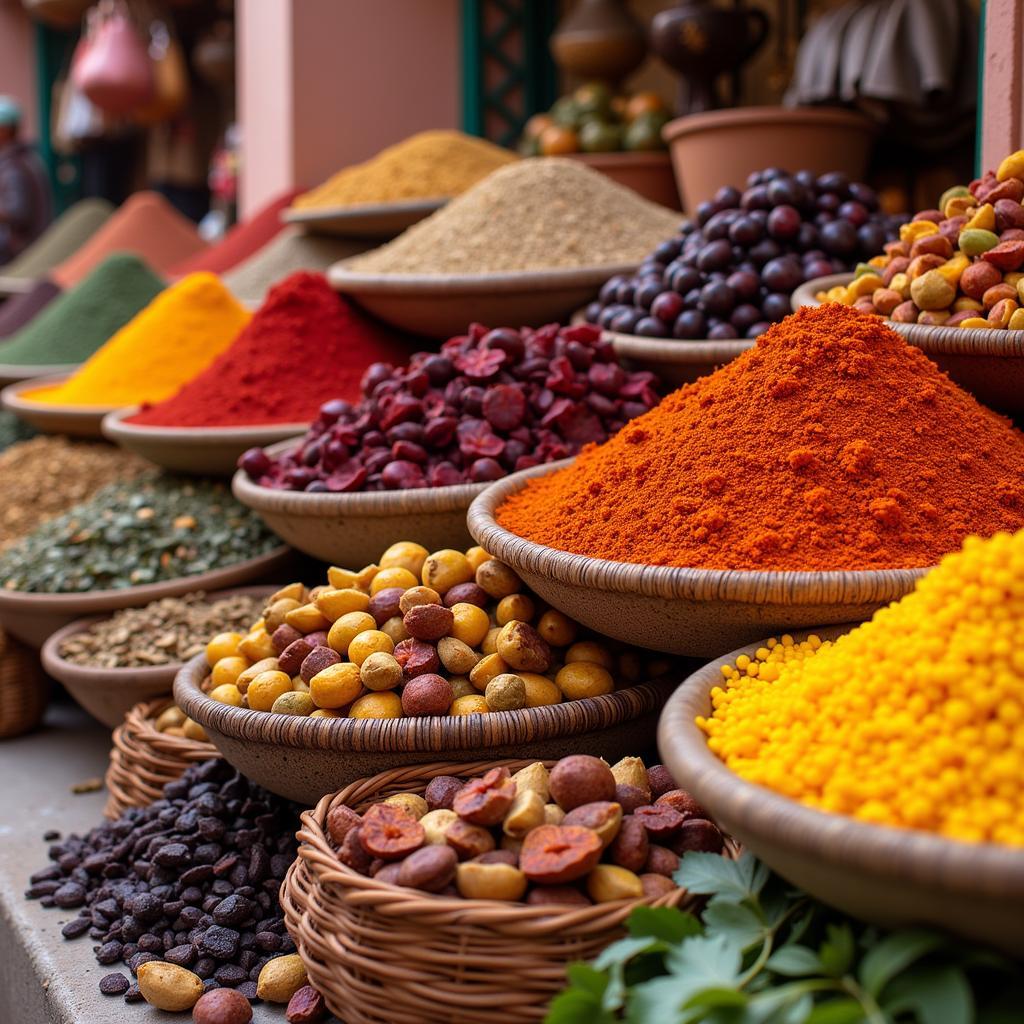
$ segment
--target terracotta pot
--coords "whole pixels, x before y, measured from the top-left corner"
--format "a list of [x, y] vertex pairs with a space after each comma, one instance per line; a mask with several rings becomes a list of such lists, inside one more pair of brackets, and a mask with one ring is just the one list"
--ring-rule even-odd
[[573, 158], [600, 172], [623, 186], [629, 187], [648, 200], [675, 210], [681, 209], [680, 196], [670, 158], [667, 153], [647, 152], [614, 152], [610, 153], [580, 153], [568, 154]]
[[696, 114], [670, 121], [663, 130], [682, 195], [684, 209], [693, 210], [699, 202], [709, 198], [724, 184], [742, 188], [749, 173], [772, 166], [794, 171], [805, 168], [816, 172], [843, 171], [855, 179], [863, 179], [876, 129], [865, 117], [849, 111], [831, 108], [748, 107]]
[[644, 29], [620, 0], [579, 0], [574, 9], [560, 22], [550, 40], [552, 56], [563, 71], [583, 79], [596, 79], [613, 82], [621, 80], [639, 65], [646, 54], [647, 44]]

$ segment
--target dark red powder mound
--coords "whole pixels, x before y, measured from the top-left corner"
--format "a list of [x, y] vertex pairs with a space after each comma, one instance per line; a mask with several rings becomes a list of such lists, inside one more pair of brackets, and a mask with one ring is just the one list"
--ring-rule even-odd
[[357, 400], [364, 370], [373, 362], [405, 363], [414, 349], [414, 343], [401, 334], [373, 321], [332, 290], [322, 274], [300, 271], [275, 285], [249, 324], [225, 352], [170, 399], [140, 411], [128, 422], [164, 426], [236, 426], [278, 423], [307, 423], [316, 418], [320, 405], [331, 399]]
[[6, 338], [14, 334], [29, 322], [63, 291], [60, 286], [48, 278], [42, 278], [35, 283], [29, 291], [12, 296], [0, 305], [0, 338]]
[[168, 273], [172, 278], [200, 271], [206, 271], [221, 274], [233, 268], [270, 242], [285, 225], [281, 220], [281, 212], [290, 205], [295, 196], [300, 193], [296, 190], [283, 194], [265, 206], [250, 218], [232, 228], [221, 241], [172, 267]]

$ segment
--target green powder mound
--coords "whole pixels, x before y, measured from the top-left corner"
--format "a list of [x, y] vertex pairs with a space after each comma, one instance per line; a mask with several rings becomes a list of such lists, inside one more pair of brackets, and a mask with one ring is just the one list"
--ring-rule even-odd
[[136, 256], [126, 253], [112, 254], [79, 284], [52, 301], [27, 325], [0, 345], [0, 363], [23, 365], [77, 364], [84, 361], [156, 297], [165, 287], [164, 281]]
[[32, 280], [43, 276], [78, 250], [113, 213], [114, 207], [104, 199], [98, 198], [82, 199], [70, 207], [62, 214], [30, 245], [13, 260], [0, 268], [0, 277], [7, 277]]

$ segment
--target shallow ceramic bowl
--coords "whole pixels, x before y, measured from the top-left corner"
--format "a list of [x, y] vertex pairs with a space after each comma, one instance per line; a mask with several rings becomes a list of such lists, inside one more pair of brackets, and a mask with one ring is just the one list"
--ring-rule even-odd
[[0, 363], [0, 388], [20, 382], [50, 375], [68, 376], [77, 370], [80, 364], [23, 365]]
[[[232, 491], [239, 502], [257, 512], [269, 528], [291, 546], [320, 560], [347, 567], [361, 566], [375, 558], [397, 540], [410, 537], [431, 550], [442, 548], [464, 549], [472, 544], [466, 525], [466, 513], [472, 501], [486, 488], [487, 484], [471, 484], [411, 490], [358, 493], [311, 493], [268, 489], [254, 483], [239, 469], [232, 478]], [[294, 439], [268, 447], [267, 453], [275, 457], [295, 445]]]
[[264, 555], [211, 571], [168, 581], [117, 590], [99, 590], [82, 593], [36, 593], [6, 590], [0, 586], [0, 625], [13, 636], [36, 648], [40, 648], [49, 636], [75, 620], [85, 616], [107, 613], [123, 608], [141, 606], [164, 597], [177, 596], [199, 590], [210, 592], [263, 580], [272, 582], [291, 560], [293, 553], [284, 545]]
[[[1024, 953], [1024, 850], [956, 842], [922, 832], [873, 825], [811, 809], [760, 786], [748, 783], [730, 770], [708, 749], [705, 735], [694, 725], [694, 716], [710, 714], [710, 689], [722, 683], [721, 665], [733, 663], [739, 654], [752, 654], [761, 643], [753, 643], [712, 662], [688, 678], [671, 696], [659, 722], [658, 743], [662, 758], [681, 787], [693, 793], [722, 827], [789, 881], [854, 916], [888, 926], [933, 924], [980, 943], [998, 945], [1017, 957]], [[821, 637], [831, 639], [853, 627], [816, 630]]]
[[8, 296], [26, 293], [34, 288], [39, 279], [8, 275], [0, 275], [0, 296]]
[[174, 699], [181, 709], [204, 728], [210, 740], [234, 767], [267, 789], [311, 807], [323, 796], [360, 778], [402, 766], [454, 760], [492, 760], [507, 757], [542, 759], [582, 753], [602, 756], [611, 761], [651, 746], [658, 713], [677, 681], [669, 679], [626, 688], [607, 695], [538, 708], [478, 715], [387, 719], [318, 719], [251, 711], [212, 701], [200, 687], [209, 670], [204, 655], [198, 655], [183, 667], [174, 681]]
[[[919, 348], [956, 382], [982, 403], [1009, 416], [1024, 416], [1024, 330], [993, 330], [982, 328], [963, 328], [900, 323], [888, 320], [887, 324], [904, 336], [907, 342]], [[851, 272], [813, 279], [798, 288], [792, 296], [793, 308], [819, 305], [817, 293], [838, 285], [847, 285], [855, 277]]]
[[239, 456], [251, 447], [261, 447], [303, 434], [308, 429], [309, 423], [296, 423], [238, 427], [170, 427], [133, 424], [124, 421], [138, 411], [138, 406], [109, 412], [102, 421], [102, 435], [124, 449], [132, 452], [166, 469], [181, 473], [227, 477], [234, 473]]
[[526, 540], [501, 527], [494, 518], [495, 509], [530, 480], [571, 463], [567, 461], [528, 469], [491, 484], [469, 508], [468, 525], [471, 534], [490, 554], [511, 566], [542, 599], [593, 630], [646, 648], [705, 658], [773, 632], [788, 632], [817, 623], [832, 624], [868, 619], [875, 610], [906, 594], [925, 570], [907, 569], [823, 572], [714, 570], [641, 565], [608, 561], [564, 552]]
[[446, 198], [385, 203], [313, 208], [290, 208], [284, 211], [282, 218], [286, 222], [313, 233], [382, 241], [395, 237], [407, 228], [435, 212], [448, 203]]
[[[43, 645], [40, 653], [43, 667], [48, 674], [63, 684], [77, 703], [100, 722], [112, 729], [121, 724], [126, 713], [137, 703], [170, 694], [174, 678], [184, 663], [178, 662], [160, 666], [112, 669], [83, 666], [65, 660], [60, 652], [65, 641], [107, 619], [109, 615], [96, 615], [76, 620], [50, 636]], [[209, 603], [236, 596], [265, 597], [274, 591], [269, 586], [224, 590], [207, 593], [204, 598]]]
[[45, 387], [57, 385], [64, 382], [69, 375], [64, 374], [34, 378], [10, 384], [0, 391], [0, 403], [10, 412], [40, 432], [86, 438], [102, 438], [101, 424], [105, 415], [114, 410], [109, 406], [89, 407], [40, 403], [22, 398], [23, 393]]
[[635, 265], [576, 268], [472, 275], [425, 275], [360, 273], [349, 269], [344, 261], [329, 268], [328, 279], [335, 289], [352, 298], [379, 319], [410, 332], [444, 339], [464, 333], [469, 323], [478, 322], [491, 326], [536, 327], [552, 322], [564, 322], [574, 309], [590, 300], [609, 276], [634, 271]]
[[[653, 372], [665, 386], [673, 389], [707, 375], [756, 344], [754, 340], [745, 339], [725, 340], [698, 339], [692, 340], [660, 339], [637, 336], [602, 329], [602, 336], [610, 340], [618, 357], [634, 369]], [[572, 324], [585, 323], [585, 309], [579, 309], [572, 317]]]

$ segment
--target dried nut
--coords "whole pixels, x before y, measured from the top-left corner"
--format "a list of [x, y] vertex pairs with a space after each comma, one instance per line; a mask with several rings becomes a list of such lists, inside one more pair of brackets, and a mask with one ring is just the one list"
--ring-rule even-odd
[[286, 1004], [299, 989], [308, 984], [306, 969], [300, 957], [296, 952], [272, 959], [265, 964], [259, 974], [257, 985], [257, 997], [265, 1001]]
[[679, 855], [694, 851], [713, 853], [719, 853], [723, 849], [724, 843], [722, 833], [711, 821], [696, 818], [685, 821], [678, 832], [671, 840], [671, 849]]
[[956, 296], [956, 289], [937, 270], [933, 269], [926, 272], [912, 281], [911, 288], [911, 297], [915, 304], [922, 310], [940, 310], [947, 309], [952, 303]]
[[438, 641], [437, 650], [441, 663], [447, 671], [456, 675], [467, 675], [479, 661], [479, 657], [470, 646], [460, 640], [450, 636], [444, 636]]
[[366, 612], [370, 610], [371, 598], [363, 591], [352, 588], [337, 589], [329, 588], [317, 596], [314, 603], [316, 607], [327, 620], [332, 623], [345, 614], [353, 612]]
[[903, 302], [894, 309], [890, 315], [890, 319], [896, 322], [907, 323], [916, 323], [919, 310], [914, 302], [909, 300]]
[[466, 860], [493, 851], [496, 845], [493, 835], [486, 829], [457, 818], [449, 827], [446, 832], [446, 841], [456, 852], [460, 860]]
[[154, 724], [157, 731], [162, 731], [172, 727], [179, 727], [184, 723], [186, 716], [177, 706], [172, 705], [163, 711], [157, 718]]
[[959, 249], [966, 255], [972, 257], [978, 256], [999, 244], [999, 236], [992, 231], [976, 228], [972, 228], [960, 232], [958, 240]]
[[468, 676], [460, 675], [452, 675], [449, 679], [455, 701], [462, 697], [473, 696], [482, 700], [483, 699], [479, 693], [469, 680]]
[[555, 802], [566, 811], [587, 803], [613, 800], [615, 791], [615, 779], [609, 767], [603, 760], [590, 755], [580, 754], [562, 758], [550, 772], [550, 793]]
[[466, 783], [453, 800], [453, 810], [461, 817], [474, 824], [491, 827], [502, 821], [512, 805], [516, 792], [516, 787], [507, 768], [502, 767], [491, 769], [482, 777]]
[[645, 872], [659, 874], [669, 878], [673, 877], [679, 866], [680, 860], [678, 855], [667, 848], [651, 844], [649, 848], [648, 858], [644, 868]]
[[320, 645], [314, 648], [301, 664], [299, 673], [302, 679], [308, 683], [318, 674], [333, 665], [341, 663], [341, 656], [334, 650], [324, 645]]
[[439, 808], [451, 809], [454, 798], [464, 784], [461, 780], [452, 776], [437, 776], [429, 782], [424, 792], [424, 797], [430, 810], [435, 810]]
[[565, 813], [557, 804], [551, 803], [546, 803], [544, 809], [544, 824], [553, 825], [559, 825], [564, 821]]
[[142, 997], [151, 1005], [159, 1009], [171, 1012], [178, 1012], [191, 1009], [203, 993], [203, 982], [196, 974], [175, 964], [155, 960], [140, 965], [137, 972], [137, 980]]
[[612, 765], [610, 769], [616, 783], [634, 786], [650, 794], [650, 784], [648, 779], [647, 770], [642, 760], [637, 757], [625, 757]]
[[531, 889], [525, 901], [528, 905], [537, 906], [588, 906], [593, 905], [591, 899], [577, 888], [570, 886], [539, 886]]
[[572, 644], [576, 638], [578, 630], [577, 624], [567, 616], [551, 608], [542, 614], [537, 624], [537, 631], [544, 640], [552, 646], [559, 647], [566, 647]]
[[[276, 698], [270, 709], [272, 713], [292, 715], [302, 717], [307, 717], [317, 708], [308, 692], [291, 691]], [[186, 726], [185, 734], [190, 737], [190, 732]]]
[[280, 625], [284, 624], [286, 615], [301, 606], [301, 602], [293, 598], [280, 598], [269, 605], [265, 611], [263, 617], [265, 629], [272, 635]]
[[360, 840], [360, 835], [362, 827], [361, 825], [351, 828], [347, 833], [338, 851], [337, 855], [340, 862], [358, 873], [367, 875], [374, 857], [367, 851]]
[[525, 790], [532, 790], [540, 794], [543, 800], [547, 801], [550, 793], [549, 786], [549, 771], [542, 762], [538, 761], [530, 764], [516, 772], [512, 775], [512, 779], [516, 783], [517, 793], [521, 793]]
[[639, 877], [635, 873], [617, 865], [605, 864], [597, 864], [587, 878], [587, 891], [596, 904], [626, 899], [641, 899], [643, 895], [643, 887]]
[[637, 807], [649, 805], [650, 801], [650, 789], [642, 790], [635, 786], [619, 783], [615, 789], [615, 801], [621, 805], [624, 814], [631, 814]]
[[393, 655], [402, 667], [404, 676], [408, 680], [424, 674], [435, 674], [440, 665], [436, 649], [430, 644], [411, 638], [400, 642], [395, 646]]
[[424, 563], [429, 553], [427, 549], [418, 543], [407, 541], [401, 541], [393, 544], [383, 553], [380, 559], [381, 569], [402, 568], [419, 577], [422, 571]]
[[498, 636], [496, 645], [498, 655], [513, 669], [544, 674], [551, 666], [551, 648], [528, 623], [520, 621], [510, 621], [503, 626]]
[[516, 837], [513, 837], [502, 834], [499, 846], [500, 850], [511, 853], [517, 858], [517, 863], [523, 844], [523, 840]]
[[504, 819], [502, 827], [505, 834], [512, 837], [523, 838], [532, 829], [545, 823], [544, 799], [539, 792], [527, 789], [517, 793]]
[[661, 874], [651, 873], [644, 873], [639, 876], [642, 886], [644, 899], [651, 901], [657, 900], [675, 891], [677, 887], [671, 879]]
[[677, 833], [685, 820], [683, 815], [667, 804], [655, 804], [635, 809], [633, 813], [646, 827], [652, 839], [659, 840], [669, 838]]
[[331, 620], [320, 611], [315, 604], [310, 603], [299, 607], [287, 613], [284, 621], [304, 634], [318, 630], [327, 629], [331, 626]]
[[[307, 596], [305, 587], [302, 583], [296, 582], [285, 586], [269, 597], [267, 604], [268, 608], [278, 601], [284, 599], [295, 601], [297, 605], [305, 603]], [[266, 610], [263, 616], [266, 620]]]
[[441, 891], [453, 881], [458, 861], [455, 850], [448, 845], [429, 845], [414, 852], [403, 860], [398, 877], [398, 884], [428, 892], [436, 893]]
[[407, 793], [396, 793], [386, 798], [383, 802], [389, 805], [396, 805], [417, 821], [423, 817], [429, 810], [426, 800], [418, 794], [409, 792]]
[[630, 814], [622, 818], [620, 831], [609, 846], [609, 856], [614, 863], [636, 873], [643, 871], [649, 858], [650, 845], [647, 831], [644, 824]]
[[1024, 263], [1024, 241], [1016, 240], [1005, 241], [983, 253], [980, 258], [1005, 272], [1018, 270]]
[[405, 590], [399, 600], [399, 611], [403, 616], [414, 608], [432, 605], [436, 606], [442, 604], [441, 596], [432, 588], [424, 586], [416, 586]]
[[496, 626], [488, 628], [480, 644], [481, 650], [485, 656], [497, 653], [497, 639], [501, 631], [501, 627]]
[[518, 868], [506, 864], [494, 863], [467, 862], [458, 865], [456, 872], [456, 886], [461, 896], [468, 899], [490, 899], [506, 901], [520, 901], [525, 893], [528, 883], [525, 874]]
[[431, 810], [420, 819], [419, 823], [424, 829], [426, 844], [431, 845], [445, 845], [447, 841], [446, 837], [448, 828], [458, 819], [458, 815], [452, 810], [447, 808], [438, 808]]
[[456, 697], [447, 713], [455, 716], [466, 715], [487, 715], [491, 709], [487, 706], [487, 702], [478, 692], [465, 697]]
[[488, 864], [498, 863], [507, 864], [513, 866], [518, 866], [518, 856], [516, 852], [505, 849], [496, 849], [480, 855], [474, 859], [478, 862]]
[[293, 626], [289, 626], [287, 622], [283, 626], [278, 626], [271, 635], [270, 638], [274, 643], [274, 650], [280, 655], [283, 650], [290, 644], [302, 639], [302, 634]]
[[515, 620], [526, 622], [532, 620], [536, 612], [535, 604], [527, 595], [519, 593], [508, 596], [500, 600], [494, 612], [496, 621], [499, 626], [503, 626], [508, 623]]
[[490, 559], [480, 565], [475, 574], [476, 583], [491, 597], [498, 600], [519, 592], [524, 589], [524, 584], [518, 575], [508, 566], [496, 559]]
[[252, 1018], [252, 1009], [248, 999], [238, 991], [228, 988], [219, 988], [204, 993], [194, 1005], [192, 1011], [193, 1024], [247, 1024]]
[[578, 806], [568, 812], [563, 822], [566, 826], [579, 826], [590, 829], [597, 833], [604, 847], [608, 846], [619, 832], [623, 817], [621, 805], [610, 801], [598, 801]]
[[362, 684], [368, 689], [376, 692], [394, 689], [402, 682], [404, 675], [402, 667], [392, 654], [381, 651], [370, 654], [363, 662], [359, 673]]
[[680, 813], [684, 819], [697, 818], [708, 818], [708, 814], [692, 795], [682, 789], [674, 789], [660, 795], [655, 802], [655, 806], [662, 805], [670, 806]]
[[410, 636], [419, 640], [435, 642], [449, 634], [454, 623], [454, 616], [451, 609], [439, 604], [422, 604], [409, 609], [403, 617], [403, 623]]
[[368, 599], [367, 611], [373, 616], [379, 627], [393, 617], [401, 618], [400, 600], [405, 591], [399, 587], [391, 587], [379, 591]]
[[603, 847], [600, 838], [592, 830], [577, 826], [557, 826], [541, 825], [530, 832], [523, 841], [520, 853], [520, 867], [532, 882], [556, 885], [574, 881], [588, 874], [599, 861]]
[[527, 706], [526, 685], [524, 681], [520, 676], [510, 673], [502, 673], [489, 681], [485, 688], [484, 695], [488, 708], [492, 711], [511, 711], [523, 709]]
[[380, 628], [382, 632], [389, 636], [396, 645], [405, 640], [410, 639], [403, 622], [401, 616], [393, 616], [385, 621]]
[[372, 872], [372, 876], [377, 880], [387, 884], [398, 885], [398, 878], [401, 868], [402, 861], [388, 863], [380, 862], [375, 862], [378, 866]]
[[487, 608], [490, 602], [489, 595], [474, 582], [470, 582], [456, 585], [446, 592], [443, 603], [450, 608], [457, 604], [464, 603], [475, 605], [483, 609]]
[[903, 297], [893, 289], [883, 288], [878, 290], [873, 294], [872, 299], [875, 308], [878, 313], [884, 316], [889, 316], [895, 308], [903, 302]]
[[373, 806], [364, 814], [360, 830], [360, 840], [367, 852], [386, 861], [399, 860], [423, 845], [426, 840], [425, 831], [420, 822], [401, 807], [394, 804], [382, 803]]
[[667, 792], [678, 788], [674, 779], [666, 766], [660, 764], [651, 767], [647, 770], [648, 784], [654, 799]]
[[332, 808], [327, 815], [326, 824], [328, 833], [335, 844], [340, 846], [350, 830], [361, 825], [361, 817], [347, 805], [339, 804]]
[[294, 993], [288, 1003], [285, 1015], [286, 1024], [317, 1024], [325, 1019], [328, 1013], [324, 997], [310, 985], [305, 985]]
[[406, 683], [401, 693], [401, 702], [403, 713], [410, 717], [434, 716], [447, 714], [454, 699], [450, 683], [442, 676], [431, 673], [418, 674]]
[[421, 576], [424, 584], [442, 595], [446, 594], [452, 587], [462, 583], [471, 582], [473, 578], [473, 569], [464, 553], [453, 549], [441, 549], [430, 554], [424, 562]]
[[1015, 300], [1007, 298], [1001, 300], [992, 307], [988, 314], [987, 318], [990, 324], [998, 328], [1006, 328], [1008, 325], [1013, 314], [1018, 308]]
[[482, 693], [491, 679], [507, 672], [509, 667], [497, 653], [487, 655], [480, 659], [470, 672], [469, 677], [472, 683]]
[[305, 637], [300, 637], [292, 642], [280, 652], [278, 661], [280, 670], [291, 676], [299, 675], [303, 663], [314, 648]]
[[268, 657], [255, 662], [242, 672], [234, 682], [241, 693], [245, 694], [250, 683], [263, 672], [279, 670], [279, 660], [275, 657]]

